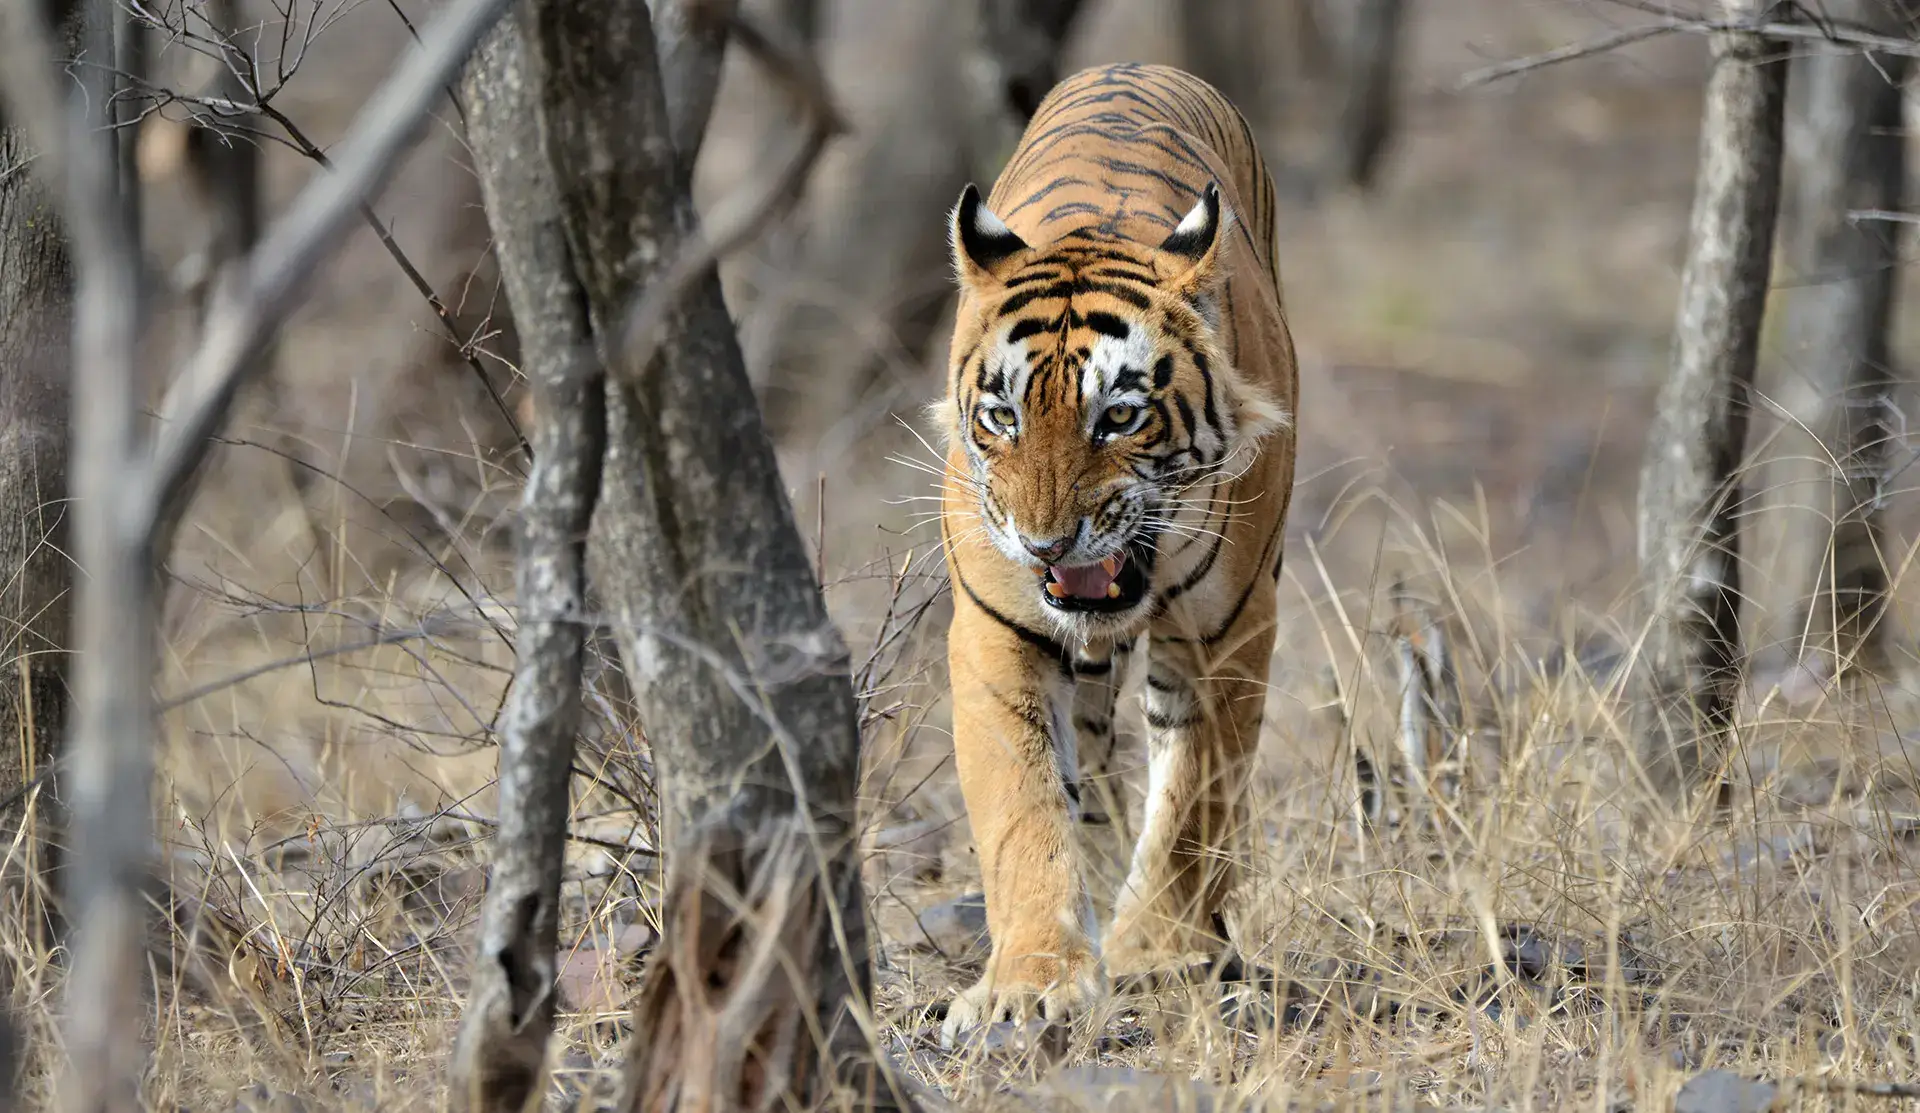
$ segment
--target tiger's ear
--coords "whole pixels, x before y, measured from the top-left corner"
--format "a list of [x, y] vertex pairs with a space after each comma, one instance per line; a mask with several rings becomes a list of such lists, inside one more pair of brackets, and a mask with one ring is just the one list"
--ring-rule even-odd
[[976, 187], [970, 182], [964, 189], [951, 217], [950, 238], [955, 267], [963, 288], [996, 284], [1015, 268], [1018, 255], [1029, 250], [1029, 245], [984, 205]]
[[1197, 205], [1187, 213], [1159, 247], [1155, 267], [1165, 289], [1182, 296], [1197, 298], [1210, 292], [1227, 230], [1232, 224], [1232, 212], [1223, 206], [1218, 184], [1210, 181]]

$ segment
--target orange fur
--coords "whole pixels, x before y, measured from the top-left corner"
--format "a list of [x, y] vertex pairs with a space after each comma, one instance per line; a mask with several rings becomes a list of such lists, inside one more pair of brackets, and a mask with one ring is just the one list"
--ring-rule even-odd
[[[947, 1036], [1035, 1001], [1051, 1016], [1082, 1008], [1103, 991], [1107, 974], [1147, 969], [1218, 943], [1218, 910], [1233, 882], [1244, 784], [1261, 723], [1285, 517], [1293, 481], [1296, 369], [1274, 257], [1273, 185], [1240, 113], [1207, 84], [1171, 67], [1122, 65], [1079, 72], [1049, 93], [984, 205], [970, 186], [953, 214], [952, 233], [960, 290], [947, 396], [933, 411], [949, 442], [941, 517], [956, 605], [949, 636], [957, 769], [982, 863], [993, 949], [984, 977], [949, 1009]], [[1083, 766], [1111, 747], [1116, 672], [1140, 639], [1147, 641], [1150, 781], [1144, 827], [1110, 928], [1098, 949], [1072, 833]]]

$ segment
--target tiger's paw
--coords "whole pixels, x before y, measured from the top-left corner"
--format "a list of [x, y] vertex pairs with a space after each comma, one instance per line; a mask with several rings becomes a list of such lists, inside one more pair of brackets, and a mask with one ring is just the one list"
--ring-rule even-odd
[[1184, 969], [1219, 954], [1231, 946], [1222, 935], [1184, 917], [1135, 915], [1117, 921], [1102, 942], [1102, 951], [1109, 974], [1116, 979], [1148, 977]]
[[1018, 974], [994, 978], [991, 974], [956, 996], [949, 1006], [939, 1034], [942, 1049], [952, 1049], [967, 1035], [979, 1028], [1005, 1020], [1023, 1021], [1036, 1013], [1050, 1023], [1065, 1024], [1085, 1014], [1107, 994], [1106, 978], [1099, 961], [1090, 950], [1062, 961], [1051, 959], [1033, 961], [1026, 965], [1050, 969], [1054, 976], [1047, 980]]

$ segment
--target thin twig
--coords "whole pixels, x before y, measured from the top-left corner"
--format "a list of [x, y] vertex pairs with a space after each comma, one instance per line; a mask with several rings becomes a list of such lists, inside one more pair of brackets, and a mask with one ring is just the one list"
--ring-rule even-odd
[[1469, 71], [1454, 84], [1455, 91], [1463, 91], [1557, 64], [1608, 52], [1639, 41], [1682, 31], [1678, 23], [1654, 23], [1625, 28], [1584, 42], [1570, 44], [1547, 51]]
[[[364, 220], [409, 281], [428, 304], [463, 358], [513, 433], [524, 460], [532, 460], [532, 449], [515, 416], [480, 362], [473, 345], [461, 336], [459, 325], [449, 308], [402, 249], [369, 203], [363, 200], [358, 207]], [[333, 162], [285, 114], [268, 105], [261, 105], [260, 112], [283, 129], [300, 153], [324, 167], [333, 170]]]
[[1847, 214], [1847, 219], [1851, 222], [1875, 221], [1908, 224], [1920, 224], [1920, 214], [1882, 209], [1865, 209], [1861, 210], [1850, 210]]

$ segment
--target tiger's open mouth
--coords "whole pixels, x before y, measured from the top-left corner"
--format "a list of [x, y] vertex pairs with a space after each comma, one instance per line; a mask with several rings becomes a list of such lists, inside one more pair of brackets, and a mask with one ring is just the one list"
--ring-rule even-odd
[[1148, 561], [1131, 545], [1117, 554], [1092, 564], [1077, 566], [1053, 565], [1046, 568], [1040, 576], [1043, 600], [1049, 605], [1062, 611], [1100, 613], [1125, 611], [1140, 603], [1148, 588]]

